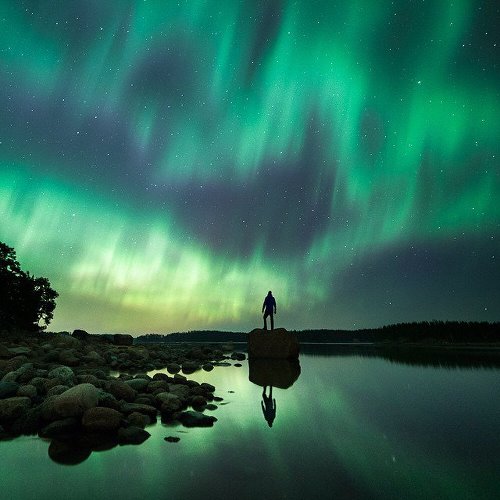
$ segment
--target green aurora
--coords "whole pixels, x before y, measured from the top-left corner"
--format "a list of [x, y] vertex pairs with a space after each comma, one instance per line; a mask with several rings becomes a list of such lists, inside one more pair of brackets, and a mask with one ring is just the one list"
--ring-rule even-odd
[[118, 1], [76, 0], [71, 2], [4, 0], [0, 1], [0, 240], [15, 248], [23, 268], [47, 277], [60, 295], [51, 330], [83, 328], [93, 332], [163, 332], [196, 329], [248, 330], [260, 324], [259, 310], [269, 288], [278, 300], [277, 325], [291, 329], [371, 327], [393, 322], [432, 319], [499, 320], [500, 302], [498, 240], [500, 233], [500, 125], [499, 8], [494, 1], [399, 0], [395, 2], [351, 1]]

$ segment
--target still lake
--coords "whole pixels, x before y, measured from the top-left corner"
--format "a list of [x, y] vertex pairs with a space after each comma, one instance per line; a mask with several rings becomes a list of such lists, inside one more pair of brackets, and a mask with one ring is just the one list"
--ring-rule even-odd
[[[187, 499], [382, 499], [499, 499], [500, 492], [500, 362], [486, 363], [441, 358], [439, 354], [419, 355], [417, 360], [395, 360], [359, 352], [345, 352], [323, 346], [316, 348], [304, 346], [300, 358], [300, 376], [292, 366], [288, 390], [274, 387], [269, 405], [275, 400], [275, 416], [271, 427], [263, 413], [263, 388], [249, 381], [249, 361], [241, 362], [242, 366], [217, 367], [211, 372], [197, 372], [187, 378], [216, 385], [216, 395], [224, 398], [217, 409], [209, 413], [219, 418], [213, 428], [186, 428], [158, 423], [147, 428], [152, 435], [143, 445], [116, 447], [110, 450], [92, 453], [90, 457], [74, 466], [56, 464], [48, 456], [49, 442], [36, 437], [24, 437], [0, 443], [0, 496], [1, 500], [114, 499], [182, 500]], [[177, 444], [164, 441], [166, 436], [181, 437]], [[269, 376], [266, 367], [252, 378]]]

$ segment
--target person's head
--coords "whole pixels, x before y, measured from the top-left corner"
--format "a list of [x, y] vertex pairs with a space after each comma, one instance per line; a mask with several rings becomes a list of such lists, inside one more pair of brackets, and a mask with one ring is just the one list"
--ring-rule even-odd
[[271, 296], [272, 295], [272, 291], [269, 291], [268, 294], [268, 296]]

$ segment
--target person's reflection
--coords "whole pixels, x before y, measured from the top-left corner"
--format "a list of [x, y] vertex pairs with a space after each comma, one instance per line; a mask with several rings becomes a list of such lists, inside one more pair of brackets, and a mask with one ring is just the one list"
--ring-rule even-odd
[[272, 387], [270, 385], [269, 396], [266, 395], [266, 390], [267, 386], [264, 386], [262, 395], [263, 401], [261, 401], [261, 405], [264, 417], [270, 427], [272, 427], [273, 422], [276, 416], [276, 400], [272, 398]]

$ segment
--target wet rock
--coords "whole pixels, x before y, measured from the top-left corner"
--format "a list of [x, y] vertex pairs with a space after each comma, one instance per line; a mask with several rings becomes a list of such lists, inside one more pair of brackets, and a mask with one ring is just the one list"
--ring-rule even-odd
[[28, 397], [31, 399], [35, 398], [37, 395], [37, 390], [35, 386], [28, 384], [26, 385], [20, 386], [17, 392], [17, 396], [24, 397]]
[[171, 374], [176, 374], [181, 370], [181, 366], [177, 363], [175, 363], [171, 362], [173, 363], [168, 363], [166, 366], [167, 371]]
[[1, 381], [0, 384], [0, 399], [8, 398], [14, 396], [15, 396], [19, 388], [19, 384], [17, 382], [11, 381]]
[[192, 361], [185, 361], [182, 365], [182, 372], [185, 374], [191, 374], [200, 369], [200, 366], [198, 362]]
[[26, 355], [30, 354], [32, 350], [30, 348], [22, 346], [17, 347], [9, 348], [8, 351], [14, 355]]
[[140, 378], [135, 378], [130, 380], [126, 380], [125, 383], [126, 384], [133, 389], [138, 392], [141, 392], [146, 390], [148, 386], [149, 382], [149, 380]]
[[57, 396], [62, 394], [70, 388], [69, 386], [60, 384], [52, 387], [48, 390], [47, 389], [46, 396], [48, 397], [53, 396]]
[[[34, 373], [33, 363], [24, 363], [14, 370], [7, 373], [2, 379], [2, 381], [9, 382], [20, 382], [18, 383], [29, 381], [33, 377]], [[20, 379], [23, 378], [23, 380]]]
[[24, 434], [27, 435], [36, 434], [39, 428], [43, 425], [43, 421], [41, 415], [41, 411], [39, 407], [32, 407], [23, 412], [21, 416], [14, 422], [10, 428], [10, 430], [13, 434], [18, 435]]
[[186, 427], [212, 427], [217, 420], [215, 417], [207, 415], [197, 411], [186, 411], [179, 414], [178, 420]]
[[215, 387], [212, 385], [208, 383], [201, 383], [200, 386], [204, 391], [211, 393], [215, 392]]
[[156, 421], [157, 409], [153, 406], [144, 404], [132, 403], [123, 403], [120, 408], [121, 412], [127, 415], [134, 412], [138, 412], [147, 415]]
[[130, 426], [126, 428], [120, 428], [118, 431], [118, 440], [121, 445], [130, 444], [140, 444], [150, 437], [150, 433], [146, 431], [140, 427]]
[[213, 366], [225, 367], [232, 366], [231, 363], [224, 361], [218, 361], [213, 363], [215, 365]]
[[231, 357], [232, 360], [242, 361], [246, 359], [246, 355], [244, 353], [238, 352], [233, 352], [230, 357]]
[[74, 385], [75, 379], [75, 375], [73, 371], [70, 367], [66, 366], [60, 366], [53, 369], [49, 372], [47, 377], [50, 379], [57, 379], [61, 382], [58, 383], [61, 385], [71, 386]]
[[64, 349], [59, 352], [58, 359], [60, 363], [66, 366], [77, 366], [80, 364], [80, 360], [78, 356], [77, 357], [77, 352], [73, 349]]
[[87, 409], [97, 406], [99, 395], [99, 390], [91, 384], [80, 384], [71, 388], [58, 396], [54, 404], [55, 411], [62, 417], [81, 416]]
[[151, 423], [151, 422], [150, 418], [146, 415], [138, 412], [132, 412], [132, 413], [128, 415], [127, 420], [129, 424], [130, 425], [142, 428], [144, 428]]
[[204, 396], [198, 395], [196, 395], [191, 398], [190, 403], [192, 407], [196, 410], [202, 411], [206, 407], [207, 403], [207, 401]]
[[10, 358], [14, 356], [14, 355], [8, 348], [1, 344], [0, 345], [0, 358]]
[[167, 390], [168, 388], [168, 382], [164, 380], [155, 380], [150, 382], [147, 388], [147, 391], [154, 394], [157, 391], [163, 392]]
[[25, 412], [31, 407], [31, 402], [30, 398], [26, 397], [13, 397], [0, 400], [0, 424], [4, 425], [13, 423], [17, 419]]
[[102, 388], [105, 386], [105, 382], [94, 375], [90, 374], [83, 374], [81, 375], [77, 375], [76, 379], [77, 379], [78, 383], [89, 383], [95, 386], [95, 387]]
[[86, 354], [86, 355], [82, 357], [82, 361], [83, 361], [87, 363], [98, 365], [102, 365], [106, 363], [105, 362], [104, 358], [95, 351], [91, 351]]
[[94, 407], [85, 411], [82, 418], [82, 425], [87, 430], [95, 432], [108, 432], [116, 430], [120, 425], [122, 418], [122, 414], [114, 409], [103, 407]]
[[53, 347], [66, 348], [76, 348], [80, 346], [80, 341], [75, 337], [71, 336], [68, 334], [57, 334], [52, 338], [50, 343], [46, 344], [48, 347], [48, 349], [52, 349]]
[[214, 365], [211, 363], [209, 362], [204, 364], [203, 363], [202, 368], [203, 370], [209, 372], [213, 370], [214, 369]]
[[135, 400], [137, 393], [131, 386], [122, 381], [116, 380], [110, 383], [107, 387], [107, 391], [117, 398], [119, 400], [123, 400], [128, 402], [132, 402]]
[[283, 328], [279, 328], [271, 331], [259, 329], [256, 329], [249, 333], [248, 338], [248, 352], [249, 358], [262, 358], [285, 359], [298, 358], [300, 348], [297, 336], [289, 332]]
[[157, 395], [156, 398], [159, 403], [162, 413], [172, 413], [177, 411], [181, 409], [185, 404], [183, 400], [176, 395], [172, 393], [168, 392], [164, 392]]
[[187, 400], [190, 394], [190, 389], [187, 385], [179, 384], [169, 384], [169, 392], [175, 395], [181, 399], [182, 400]]
[[180, 441], [180, 438], [178, 437], [172, 436], [168, 436], [164, 438], [165, 441], [173, 443], [176, 443]]
[[4, 370], [6, 372], [14, 372], [19, 369], [22, 365], [28, 363], [28, 358], [24, 355], [19, 355], [21, 356], [16, 356], [10, 359], [5, 363]]

